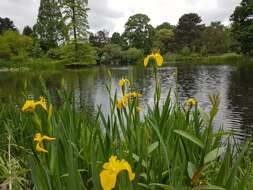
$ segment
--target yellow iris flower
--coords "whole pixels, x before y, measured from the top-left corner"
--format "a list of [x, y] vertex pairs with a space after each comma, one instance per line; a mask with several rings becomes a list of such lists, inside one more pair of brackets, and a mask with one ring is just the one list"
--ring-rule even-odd
[[157, 66], [161, 66], [162, 65], [164, 61], [163, 58], [159, 52], [155, 52], [157, 53], [153, 53], [147, 56], [144, 60], [144, 67], [147, 67], [150, 60], [154, 60], [155, 61]]
[[190, 98], [186, 100], [185, 104], [188, 106], [194, 106], [199, 102], [194, 98]]
[[127, 161], [123, 160], [117, 160], [117, 156], [111, 156], [108, 163], [107, 161], [103, 166], [103, 171], [101, 171], [100, 176], [100, 180], [103, 190], [110, 190], [114, 188], [115, 188], [117, 177], [117, 176], [120, 172], [125, 170], [126, 171], [128, 172], [129, 179], [130, 181], [134, 180], [135, 176], [135, 175], [132, 171], [131, 167]]
[[51, 141], [55, 140], [55, 138], [44, 135], [42, 137], [41, 133], [36, 133], [34, 139], [35, 142], [37, 142], [36, 147], [36, 151], [38, 152], [47, 153], [49, 152], [45, 149], [44, 148], [43, 144], [43, 140], [50, 141]]
[[136, 92], [131, 92], [126, 95], [130, 98], [131, 97], [141, 97], [142, 95], [140, 93]]
[[130, 81], [127, 79], [123, 79], [119, 80], [119, 86], [122, 87], [126, 85], [130, 86]]
[[40, 100], [35, 102], [34, 100], [27, 100], [23, 106], [22, 109], [23, 112], [34, 112], [36, 108], [38, 105], [42, 107], [43, 109], [47, 111], [47, 103], [45, 98], [44, 97], [40, 97]]
[[123, 96], [121, 100], [117, 100], [117, 101], [116, 105], [118, 109], [121, 109], [126, 107], [128, 103], [130, 98], [132, 97], [136, 97], [137, 98], [142, 96], [140, 93], [136, 92], [131, 92]]

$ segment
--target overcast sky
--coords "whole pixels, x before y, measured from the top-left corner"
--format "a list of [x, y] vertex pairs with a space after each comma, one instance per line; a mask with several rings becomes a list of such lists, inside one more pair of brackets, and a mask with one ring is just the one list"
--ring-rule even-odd
[[[151, 23], [155, 26], [165, 21], [166, 21], [172, 24], [177, 24], [178, 20], [183, 14], [191, 12], [197, 13], [201, 16], [204, 23], [208, 24], [212, 21], [221, 21], [225, 24], [229, 24], [229, 18], [235, 8], [242, 0], [89, 0], [89, 8], [91, 9], [89, 13], [89, 22], [91, 31], [95, 31], [103, 29], [111, 32], [117, 31], [121, 32], [124, 30], [124, 26], [129, 16], [138, 13], [143, 13], [148, 15], [151, 19]], [[40, 0], [0, 0], [0, 17], [8, 17], [12, 19], [17, 27], [21, 30], [26, 25], [32, 26], [36, 20]]]

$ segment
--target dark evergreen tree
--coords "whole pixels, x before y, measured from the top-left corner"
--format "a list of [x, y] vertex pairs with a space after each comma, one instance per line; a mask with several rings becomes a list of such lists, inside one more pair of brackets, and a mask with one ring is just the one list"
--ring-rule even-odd
[[32, 28], [29, 26], [25, 26], [23, 30], [23, 33], [22, 34], [26, 36], [32, 36], [33, 32]]
[[13, 22], [14, 21], [12, 21], [8, 18], [1, 18], [0, 16], [0, 35], [5, 31], [10, 30], [14, 31], [18, 31]]
[[200, 37], [201, 31], [201, 30], [203, 27], [204, 26], [200, 25], [201, 21], [202, 21], [200, 16], [199, 16], [195, 13], [188, 13], [190, 14], [185, 14], [180, 18], [177, 26], [175, 31], [176, 43], [179, 49], [182, 49], [183, 47], [187, 47], [191, 49], [192, 50], [194, 50], [194, 42]]
[[59, 2], [56, 0], [41, 0], [40, 5], [37, 21], [33, 29], [34, 31], [35, 37], [37, 38], [42, 49], [45, 51], [49, 50], [50, 48], [54, 48], [58, 46], [59, 44], [63, 43], [66, 38], [66, 28], [62, 16]]

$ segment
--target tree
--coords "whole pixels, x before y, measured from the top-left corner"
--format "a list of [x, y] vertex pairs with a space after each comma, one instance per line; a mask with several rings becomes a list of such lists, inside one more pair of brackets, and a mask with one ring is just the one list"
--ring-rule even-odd
[[12, 21], [8, 18], [1, 18], [0, 16], [0, 35], [3, 34], [4, 31], [10, 30], [14, 31], [18, 31], [13, 22], [14, 21]]
[[154, 30], [151, 24], [149, 24], [150, 20], [148, 16], [143, 14], [137, 14], [130, 17], [125, 25], [125, 30], [123, 34], [123, 35], [127, 42], [129, 47], [134, 47], [138, 49], [143, 49], [145, 53], [145, 54], [149, 53], [152, 47], [152, 45], [154, 34]]
[[77, 53], [75, 50], [75, 45], [74, 43], [70, 43], [61, 48], [63, 60], [64, 63], [68, 63], [77, 62], [81, 64], [96, 64], [96, 56], [97, 56], [95, 48], [90, 45], [89, 43], [85, 42], [83, 43], [79, 43], [78, 46]]
[[192, 49], [193, 51], [194, 47], [194, 41], [200, 37], [201, 28], [203, 28], [200, 24], [202, 20], [201, 19], [196, 13], [188, 13], [190, 14], [185, 14], [180, 18], [177, 26], [175, 32], [176, 42], [178, 46], [178, 48], [188, 47]]
[[91, 33], [89, 38], [89, 42], [95, 46], [96, 47], [102, 48], [103, 47], [110, 42], [109, 33], [108, 31], [102, 30], [100, 31], [98, 31], [95, 35]]
[[32, 36], [33, 32], [32, 28], [29, 26], [25, 26], [23, 30], [23, 33], [22, 34], [26, 36]]
[[249, 55], [253, 55], [253, 1], [251, 0], [242, 0], [241, 4], [235, 8], [235, 10], [230, 19], [233, 23], [232, 24], [232, 33], [234, 37], [239, 43], [240, 50], [245, 54]]
[[210, 26], [205, 27], [205, 28], [201, 34], [200, 43], [202, 43], [202, 51], [206, 52], [208, 54], [219, 54], [227, 52], [229, 49], [229, 45], [230, 37], [228, 31], [228, 30], [225, 26], [220, 23], [222, 22], [212, 22]]
[[157, 30], [166, 29], [174, 29], [174, 25], [173, 27], [170, 23], [166, 22], [163, 22], [163, 23], [157, 26], [156, 28]]
[[21, 61], [28, 57], [28, 53], [30, 52], [33, 43], [31, 38], [26, 36], [23, 36], [18, 33], [14, 31], [8, 30], [10, 31], [5, 31], [0, 37], [0, 57], [3, 59], [8, 60]]
[[172, 52], [172, 47], [174, 43], [174, 33], [172, 29], [164, 28], [162, 28], [159, 30], [156, 29], [155, 34], [154, 43], [153, 47], [156, 49], [160, 49], [161, 53], [164, 54], [168, 52], [170, 49]]
[[126, 49], [127, 45], [127, 43], [124, 39], [120, 34], [121, 33], [115, 32], [112, 34], [111, 41], [111, 43], [114, 44], [118, 44], [119, 45], [124, 49]]
[[77, 58], [78, 48], [78, 44], [87, 41], [87, 37], [88, 31], [87, 33], [88, 27], [88, 23], [87, 16], [88, 18], [87, 12], [89, 9], [87, 8], [88, 0], [62, 0], [62, 5], [64, 18], [67, 25], [68, 34], [69, 34], [71, 42], [73, 42], [75, 49], [75, 57], [74, 61], [77, 62], [78, 56]]
[[103, 64], [117, 65], [121, 63], [121, 47], [119, 45], [115, 44], [108, 44], [106, 45], [101, 49], [102, 53], [101, 51], [100, 63]]
[[37, 22], [33, 28], [34, 32], [35, 35], [38, 40], [42, 50], [47, 51], [51, 48], [59, 47], [57, 46], [62, 43], [66, 38], [65, 26], [60, 9], [59, 2], [55, 0], [41, 0], [40, 2], [40, 6], [38, 15]]

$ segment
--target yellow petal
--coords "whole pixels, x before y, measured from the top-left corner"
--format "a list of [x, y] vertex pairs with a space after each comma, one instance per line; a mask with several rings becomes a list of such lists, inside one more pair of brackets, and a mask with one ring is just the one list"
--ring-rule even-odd
[[36, 150], [37, 152], [48, 153], [48, 151], [44, 149], [44, 148], [40, 146], [40, 143], [37, 143], [36, 148]]
[[156, 53], [155, 56], [155, 58], [157, 66], [161, 66], [163, 63], [163, 57], [159, 54], [161, 53]]
[[34, 139], [34, 141], [39, 143], [42, 142], [43, 138], [42, 140], [42, 136], [41, 133], [36, 133]]
[[149, 58], [151, 57], [147, 56], [144, 60], [144, 67], [147, 67], [149, 62]]
[[122, 167], [121, 169], [123, 169], [120, 171], [127, 170], [130, 182], [131, 181], [135, 178], [135, 175], [132, 171], [131, 167], [128, 162], [127, 162], [123, 160]]
[[194, 106], [198, 103], [196, 99], [194, 98], [191, 98], [187, 99], [185, 103], [186, 103], [186, 105], [190, 106]]
[[40, 101], [38, 101], [37, 100], [36, 105], [40, 105], [43, 109], [47, 111], [47, 103], [45, 98], [41, 96], [40, 99]]
[[117, 101], [116, 105], [118, 109], [121, 109], [123, 106], [121, 100], [117, 100]]
[[110, 170], [103, 170], [100, 174], [100, 179], [101, 185], [103, 189], [104, 190], [110, 190], [114, 188], [116, 184], [116, 180], [117, 176], [116, 173]]
[[119, 85], [120, 87], [124, 86], [125, 82], [124, 79], [120, 79], [122, 80], [119, 80]]
[[55, 140], [55, 138], [44, 135], [43, 135], [42, 139], [47, 141], [51, 141]]
[[34, 112], [35, 111], [36, 103], [32, 100], [27, 100], [23, 106], [22, 109], [23, 112]]

